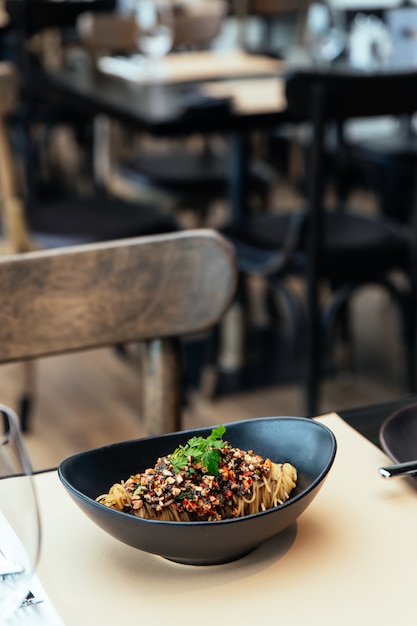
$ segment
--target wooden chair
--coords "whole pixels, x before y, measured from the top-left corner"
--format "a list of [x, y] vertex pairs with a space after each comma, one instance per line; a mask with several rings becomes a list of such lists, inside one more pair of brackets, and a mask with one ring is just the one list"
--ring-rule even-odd
[[2, 306], [0, 312], [0, 363], [30, 359], [122, 343], [144, 342], [141, 416], [150, 435], [181, 429], [182, 385], [179, 337], [206, 331], [217, 324], [226, 310], [234, 294], [236, 278], [233, 250], [226, 240], [213, 230], [199, 229], [180, 233], [136, 238], [10, 255], [0, 256], [0, 291], [2, 295]]
[[[140, 32], [133, 16], [129, 14], [118, 14], [114, 12], [94, 12], [86, 11], [78, 17], [76, 25], [77, 32], [81, 41], [92, 57], [97, 57], [103, 54], [112, 54], [120, 52], [129, 53], [137, 52]], [[194, 49], [204, 49], [210, 43], [219, 32], [227, 9], [227, 4], [222, 0], [201, 0], [194, 3], [173, 5], [174, 23], [174, 34], [173, 49], [177, 50], [183, 47], [190, 47]]]

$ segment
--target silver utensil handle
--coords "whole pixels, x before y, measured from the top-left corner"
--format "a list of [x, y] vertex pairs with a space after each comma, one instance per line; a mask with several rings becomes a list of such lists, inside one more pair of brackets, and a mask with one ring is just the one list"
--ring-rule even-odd
[[29, 590], [26, 596], [19, 606], [19, 608], [25, 608], [34, 605], [39, 604], [43, 602], [43, 599], [34, 596], [34, 594]]
[[381, 476], [387, 479], [394, 477], [409, 476], [417, 475], [417, 460], [414, 461], [406, 462], [383, 467], [379, 468], [379, 472]]

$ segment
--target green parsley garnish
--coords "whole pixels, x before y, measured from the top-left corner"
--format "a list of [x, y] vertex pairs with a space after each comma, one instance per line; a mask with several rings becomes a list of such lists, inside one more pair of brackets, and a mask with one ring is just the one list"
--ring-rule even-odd
[[208, 473], [215, 476], [218, 474], [221, 457], [219, 450], [223, 448], [225, 444], [222, 438], [227, 429], [222, 425], [213, 429], [211, 433], [207, 438], [199, 437], [190, 438], [184, 446], [180, 445], [170, 456], [170, 460], [173, 466], [174, 472], [179, 472], [190, 464], [189, 457], [191, 457], [191, 464], [201, 464]]

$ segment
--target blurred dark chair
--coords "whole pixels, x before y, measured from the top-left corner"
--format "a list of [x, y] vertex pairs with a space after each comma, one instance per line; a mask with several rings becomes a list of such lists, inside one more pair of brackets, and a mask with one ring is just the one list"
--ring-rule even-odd
[[[170, 206], [192, 210], [203, 225], [211, 204], [228, 196], [229, 151], [224, 137], [195, 137], [163, 142], [153, 141], [154, 145], [134, 148], [131, 156], [120, 156], [112, 143], [112, 130], [116, 126], [108, 117], [100, 116], [97, 120], [97, 132], [95, 140], [97, 158], [95, 172], [97, 183], [114, 193], [129, 196], [145, 192], [152, 196], [166, 198]], [[113, 14], [87, 13], [79, 17], [77, 25], [81, 42], [94, 60], [102, 54], [123, 53], [128, 54], [134, 52], [137, 46], [138, 32], [132, 17]], [[201, 0], [194, 3], [180, 5], [175, 11], [174, 51], [207, 49], [214, 38], [220, 31], [228, 4], [222, 0], [212, 2]], [[264, 205], [275, 176], [271, 167], [258, 159], [254, 159], [250, 169], [249, 192]], [[125, 148], [128, 139], [122, 135]]]
[[[416, 389], [415, 352], [416, 328], [416, 274], [414, 233], [397, 222], [368, 214], [365, 210], [355, 210], [347, 206], [339, 210], [324, 206], [324, 136], [329, 123], [343, 126], [344, 121], [357, 117], [409, 114], [417, 109], [417, 73], [389, 74], [355, 74], [320, 71], [298, 70], [288, 76], [286, 89], [289, 109], [295, 121], [310, 121], [312, 134], [307, 165], [307, 207], [302, 211], [274, 213], [250, 217], [240, 225], [231, 224], [224, 231], [236, 245], [241, 273], [265, 275], [272, 290], [284, 283], [287, 276], [296, 275], [305, 279], [307, 313], [305, 343], [306, 358], [305, 411], [310, 417], [317, 413], [319, 385], [326, 348], [331, 344], [336, 322], [348, 322], [347, 310], [351, 296], [363, 285], [375, 283], [387, 289], [398, 305], [401, 318], [405, 368], [408, 388], [412, 391]], [[400, 270], [404, 280], [397, 282], [393, 276], [395, 270]], [[331, 296], [323, 300], [326, 286]]]
[[[367, 189], [375, 194], [378, 202], [379, 209], [383, 215], [409, 224], [412, 219], [417, 161], [417, 135], [414, 116], [407, 113], [396, 118], [389, 117], [375, 120], [375, 124], [353, 123], [353, 128], [347, 128], [344, 139], [344, 148], [346, 167], [349, 179], [353, 182], [361, 175], [359, 182]], [[389, 66], [399, 71], [413, 66], [414, 43], [411, 35], [417, 15], [417, 9], [414, 5], [388, 8], [380, 15], [391, 37], [392, 48], [390, 53]]]
[[[143, 348], [141, 375], [141, 404], [138, 413], [149, 435], [180, 430], [184, 391], [182, 382], [179, 338], [208, 330], [219, 322], [233, 297], [236, 273], [233, 248], [215, 231], [201, 229], [194, 231], [89, 244], [56, 250], [40, 251], [0, 257], [0, 287], [2, 295], [0, 318], [0, 363], [31, 359], [123, 343], [139, 342]], [[22, 421], [23, 430], [28, 424]]]
[[412, 220], [417, 166], [417, 137], [410, 119], [399, 119], [395, 125], [396, 129], [377, 136], [362, 132], [363, 136], [347, 138], [344, 143], [344, 154], [343, 159], [348, 177], [344, 192], [342, 188], [342, 197], [356, 184], [375, 194], [379, 209], [382, 215], [407, 224]]
[[13, 62], [0, 62], [1, 97], [0, 102], [0, 166], [1, 188], [0, 193], [3, 213], [7, 226], [6, 235], [8, 244], [14, 252], [26, 251], [34, 246], [40, 245], [50, 247], [140, 235], [155, 234], [178, 230], [179, 226], [174, 217], [152, 206], [130, 203], [102, 195], [74, 196], [69, 197], [66, 193], [39, 198], [37, 194], [26, 196], [25, 171], [22, 166], [22, 156], [16, 148], [13, 139], [20, 135], [21, 118], [15, 115], [20, 103], [21, 78]]
[[[77, 141], [83, 145], [91, 144], [91, 134], [92, 118], [91, 114], [81, 114], [72, 107], [62, 102], [58, 103], [39, 95], [33, 85], [33, 68], [41, 64], [55, 69], [63, 65], [67, 49], [72, 49], [75, 36], [75, 26], [78, 15], [85, 10], [85, 1], [78, 0], [56, 4], [47, 0], [36, 0], [24, 1], [6, 0], [5, 5], [10, 18], [7, 30], [9, 52], [7, 58], [17, 65], [21, 77], [19, 110], [14, 114], [20, 116], [20, 123], [26, 125], [26, 135], [35, 129], [36, 137], [36, 154], [33, 150], [28, 157], [30, 161], [27, 170], [29, 177], [26, 184], [36, 184], [36, 170], [34, 158], [48, 143], [55, 130], [63, 127], [70, 129]], [[110, 11], [115, 9], [116, 0], [95, 0], [89, 4], [89, 10]], [[86, 160], [83, 165], [85, 170], [90, 166]]]
[[[25, 178], [25, 169], [21, 166], [22, 156], [16, 148], [14, 139], [20, 136], [20, 118], [13, 116], [20, 103], [19, 97], [21, 84], [21, 78], [14, 63], [4, 62], [0, 64], [0, 78], [2, 89], [0, 105], [0, 140], [1, 162], [0, 174], [2, 179], [0, 193], [4, 217], [9, 226], [12, 221], [11, 216], [19, 213], [20, 226], [13, 227], [9, 233], [26, 230], [26, 234], [19, 239], [8, 238], [14, 252], [23, 252], [32, 247], [53, 247], [143, 235], [158, 234], [179, 230], [179, 225], [174, 216], [153, 206], [126, 201], [101, 194], [76, 195], [60, 190], [41, 195], [35, 192], [28, 194]], [[21, 207], [20, 213], [13, 209], [17, 204]], [[25, 149], [24, 140], [19, 146]]]
[[[248, 0], [245, 4], [235, 0], [234, 5], [234, 10], [237, 17], [245, 21], [251, 17], [255, 17], [262, 21], [262, 43], [259, 50], [264, 52], [282, 57], [285, 57], [285, 48], [289, 45], [300, 44], [304, 32], [306, 16], [311, 0]], [[283, 33], [288, 33], [284, 40]], [[284, 24], [284, 28], [278, 28]]]

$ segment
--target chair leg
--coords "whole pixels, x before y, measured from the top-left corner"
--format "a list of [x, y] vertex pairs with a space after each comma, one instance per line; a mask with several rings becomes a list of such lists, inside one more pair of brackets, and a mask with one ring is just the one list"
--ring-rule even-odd
[[323, 361], [332, 360], [333, 347], [336, 328], [338, 324], [341, 330], [341, 338], [343, 345], [343, 360], [342, 367], [348, 369], [352, 369], [352, 337], [350, 325], [349, 304], [349, 299], [358, 285], [348, 283], [334, 292], [330, 302], [323, 312], [322, 317], [323, 355]]
[[216, 395], [218, 387], [218, 358], [220, 351], [220, 325], [218, 324], [212, 329], [208, 335], [201, 376], [200, 387], [200, 392], [203, 398], [209, 399], [213, 399]]
[[121, 358], [126, 358], [126, 357], [128, 353], [126, 346], [127, 345], [122, 344], [118, 344], [114, 346], [114, 350], [115, 354]]
[[34, 371], [35, 365], [33, 361], [25, 361], [23, 364], [23, 392], [18, 403], [18, 412], [20, 419], [22, 432], [29, 432], [29, 420], [31, 416], [33, 406], [34, 388]]
[[157, 435], [182, 430], [181, 417], [183, 402], [181, 355], [179, 340], [175, 338], [156, 339], [142, 343], [143, 353], [142, 414], [148, 435]]
[[267, 305], [270, 316], [279, 319], [282, 315], [280, 308], [277, 304], [277, 299], [282, 302], [287, 312], [286, 316], [291, 325], [291, 331], [295, 353], [301, 357], [303, 345], [303, 333], [305, 322], [304, 312], [301, 303], [294, 292], [280, 280], [274, 279], [269, 281], [269, 287], [267, 295]]
[[212, 331], [209, 337], [206, 361], [202, 377], [200, 388], [203, 397], [213, 399], [218, 389], [219, 371], [238, 375], [244, 369], [248, 356], [247, 351], [249, 322], [248, 317], [248, 304], [247, 281], [246, 276], [239, 272], [237, 289], [235, 299], [219, 323]]
[[417, 320], [415, 315], [414, 294], [410, 293], [408, 297], [398, 297], [399, 306], [402, 324], [402, 336], [404, 349], [405, 371], [405, 380], [407, 391], [411, 393], [415, 393], [417, 389], [416, 375], [417, 377], [416, 361]]
[[[396, 303], [400, 317], [401, 327], [400, 332], [404, 350], [405, 385], [408, 392], [413, 393], [417, 392], [417, 369], [416, 358], [417, 324], [415, 296], [412, 292], [405, 292], [398, 288], [388, 281], [382, 281], [377, 284], [386, 289]], [[346, 331], [345, 309], [349, 299], [355, 289], [360, 285], [350, 284], [343, 287], [334, 293], [330, 304], [323, 315], [322, 328], [326, 355], [331, 354], [333, 337], [336, 325], [341, 319], [343, 334]], [[349, 330], [347, 335], [341, 337], [350, 342]]]
[[25, 433], [29, 431], [29, 419], [32, 412], [32, 397], [27, 394], [21, 396], [18, 405], [18, 413], [20, 417], [21, 430]]
[[396, 302], [400, 316], [401, 328], [401, 337], [403, 344], [405, 385], [408, 392], [415, 393], [417, 389], [417, 382], [416, 377], [417, 373], [416, 362], [417, 321], [416, 311], [417, 309], [417, 295], [412, 285], [406, 291], [386, 281], [384, 285]]

